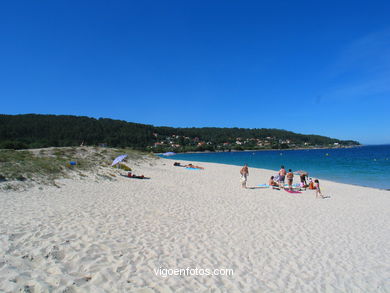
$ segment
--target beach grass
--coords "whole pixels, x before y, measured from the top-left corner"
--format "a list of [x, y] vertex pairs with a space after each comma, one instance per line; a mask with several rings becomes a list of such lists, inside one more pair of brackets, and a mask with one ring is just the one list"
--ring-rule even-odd
[[[102, 168], [111, 168], [111, 162], [118, 156], [124, 154], [129, 155], [125, 163], [120, 166], [121, 170], [130, 171], [132, 162], [143, 161], [156, 156], [150, 154], [131, 149], [121, 148], [122, 149], [93, 147], [61, 147], [54, 148], [23, 150], [0, 150], [0, 189], [6, 190], [13, 189], [12, 186], [27, 186], [31, 183], [46, 184], [55, 185], [55, 180], [63, 178], [86, 177], [90, 174], [97, 173]], [[112, 176], [97, 174], [101, 178], [112, 180]]]

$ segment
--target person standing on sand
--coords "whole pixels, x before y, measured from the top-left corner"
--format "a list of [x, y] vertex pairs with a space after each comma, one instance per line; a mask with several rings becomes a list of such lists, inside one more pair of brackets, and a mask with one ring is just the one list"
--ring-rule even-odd
[[294, 174], [293, 173], [291, 169], [289, 169], [289, 171], [286, 175], [288, 182], [288, 186], [290, 191], [292, 191], [292, 187]]
[[286, 173], [285, 167], [282, 165], [280, 170], [278, 174], [279, 174], [279, 186], [282, 188], [284, 188], [284, 185]]
[[320, 180], [316, 179], [314, 181], [315, 184], [316, 196], [317, 199], [320, 195], [321, 198], [325, 198], [324, 197], [321, 191], [319, 181]]
[[246, 184], [247, 182], [247, 178], [249, 175], [248, 165], [246, 163], [243, 168], [240, 170], [241, 178], [241, 183], [243, 188], [247, 188]]

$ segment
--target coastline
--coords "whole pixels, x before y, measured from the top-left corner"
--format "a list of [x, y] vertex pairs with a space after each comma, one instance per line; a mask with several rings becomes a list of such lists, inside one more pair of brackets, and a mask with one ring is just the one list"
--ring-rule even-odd
[[[250, 167], [265, 168], [263, 169], [272, 170], [277, 173], [280, 165], [291, 166], [293, 170], [305, 170], [309, 172], [309, 177], [321, 179], [325, 179], [336, 182], [360, 186], [365, 187], [369, 187], [386, 190], [390, 189], [389, 181], [390, 177], [387, 176], [385, 181], [379, 179], [380, 174], [378, 170], [385, 172], [385, 168], [389, 157], [389, 148], [379, 149], [379, 153], [375, 155], [374, 154], [379, 146], [360, 146], [352, 148], [345, 148], [289, 150], [294, 152], [284, 152], [284, 150], [256, 151], [249, 151], [231, 152], [230, 156], [228, 152], [203, 152], [181, 153], [171, 156], [158, 155], [159, 157], [177, 161], [184, 160], [188, 160], [200, 162], [211, 162], [227, 164], [238, 166], [248, 163]], [[369, 168], [373, 168], [372, 173]], [[282, 157], [283, 153], [286, 157]]]
[[[129, 162], [134, 173], [149, 176], [151, 180], [139, 180], [117, 176], [115, 181], [96, 182], [87, 178], [80, 180], [65, 179], [56, 181], [61, 188], [48, 186], [40, 190], [39, 186], [24, 192], [0, 192], [0, 218], [1, 244], [0, 291], [11, 292], [20, 290], [60, 292], [66, 291], [79, 292], [115, 292], [119, 291], [142, 292], [206, 292], [210, 290], [236, 292], [248, 291], [275, 292], [370, 292], [374, 287], [376, 292], [389, 291], [389, 249], [390, 237], [388, 208], [390, 204], [388, 193], [382, 190], [321, 180], [324, 195], [330, 195], [328, 199], [316, 199], [313, 190], [296, 195], [256, 186], [265, 182], [273, 172], [265, 169], [249, 168], [248, 190], [241, 188], [239, 180], [239, 167], [222, 164], [198, 162], [205, 170], [190, 170], [173, 166], [173, 160], [157, 160], [135, 163]], [[157, 276], [153, 270], [160, 268], [226, 268], [234, 270], [234, 276]]]
[[[324, 181], [331, 183], [347, 185], [359, 187], [363, 188], [367, 188], [377, 190], [386, 191], [390, 191], [390, 189], [384, 188], [379, 188], [368, 186], [350, 183], [339, 182], [337, 181], [319, 178], [315, 177], [311, 177], [314, 179], [321, 179], [321, 182]], [[191, 163], [197, 165], [201, 165], [206, 163], [222, 165], [226, 167], [240, 167], [241, 165], [228, 164], [215, 162], [207, 162], [192, 160], [191, 161], [185, 160], [176, 160], [179, 161], [184, 162], [184, 164], [188, 164]], [[269, 174], [269, 176], [275, 176], [276, 173], [278, 173], [278, 170], [267, 169], [263, 168], [253, 167], [248, 167], [251, 169], [255, 169], [260, 170]], [[163, 159], [171, 161], [175, 160], [164, 157], [160, 157]], [[294, 174], [295, 182], [297, 182], [298, 175]]]
[[[207, 151], [209, 150], [202, 151], [182, 152], [177, 152], [177, 154], [191, 154], [210, 153], [214, 153], [243, 152], [267, 151], [284, 151], [305, 150], [310, 150], [331, 149], [346, 149], [363, 147], [366, 145], [355, 145], [353, 146], [333, 147], [323, 147], [303, 148], [297, 148], [277, 149], [257, 149], [249, 150], [251, 149], [243, 150], [223, 150]], [[153, 153], [156, 155], [161, 155], [164, 153]]]

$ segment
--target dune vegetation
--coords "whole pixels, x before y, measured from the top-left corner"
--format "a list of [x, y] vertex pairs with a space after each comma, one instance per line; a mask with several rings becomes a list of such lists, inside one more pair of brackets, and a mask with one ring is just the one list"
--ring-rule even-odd
[[[131, 170], [131, 164], [135, 164], [139, 161], [150, 160], [157, 157], [147, 153], [130, 149], [91, 147], [54, 147], [50, 148], [22, 150], [0, 150], [0, 189], [4, 190], [11, 189], [24, 189], [39, 184], [44, 184], [56, 185], [55, 180], [67, 178], [88, 178], [92, 176], [96, 180], [103, 179], [111, 180], [116, 178], [115, 171], [119, 169], [126, 171]], [[112, 162], [118, 155], [127, 154], [128, 156], [125, 161], [115, 168], [110, 166]]]

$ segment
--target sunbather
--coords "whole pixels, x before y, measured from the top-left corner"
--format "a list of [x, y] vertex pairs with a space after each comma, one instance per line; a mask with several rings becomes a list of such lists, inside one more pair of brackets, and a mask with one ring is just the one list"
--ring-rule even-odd
[[130, 178], [141, 179], [150, 179], [150, 177], [146, 177], [143, 175], [137, 175], [133, 174], [130, 172], [128, 172], [127, 176], [123, 175], [122, 176]]
[[308, 177], [308, 173], [301, 173], [300, 175], [301, 187], [305, 188], [309, 186], [308, 185], [306, 179]]
[[190, 163], [190, 164], [184, 166], [188, 168], [201, 169], [205, 169], [203, 167], [197, 166]]
[[315, 189], [314, 182], [311, 177], [310, 179], [309, 177], [309, 184], [308, 188], [311, 190], [314, 190]]
[[271, 176], [269, 180], [269, 183], [268, 183], [271, 187], [274, 186], [279, 186], [279, 185], [276, 181], [275, 183], [274, 176]]

